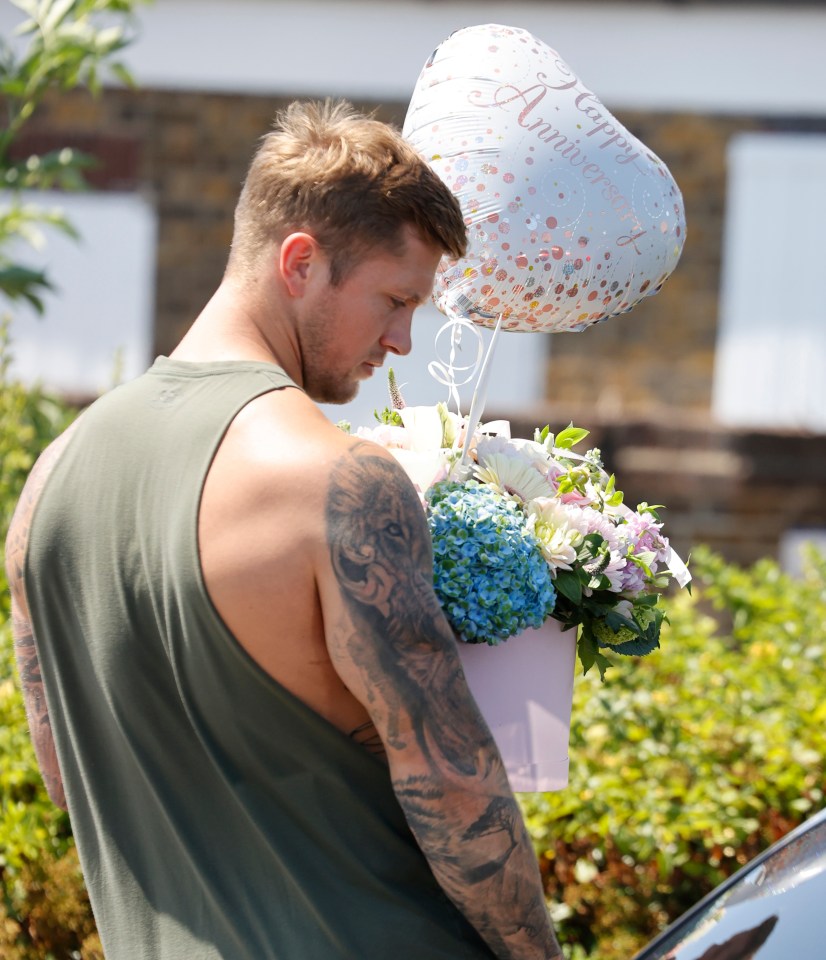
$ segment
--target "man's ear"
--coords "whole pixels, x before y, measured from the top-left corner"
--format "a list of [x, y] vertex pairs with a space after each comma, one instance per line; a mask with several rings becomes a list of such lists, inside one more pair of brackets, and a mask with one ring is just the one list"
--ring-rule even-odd
[[325, 258], [317, 241], [312, 235], [302, 232], [297, 232], [288, 235], [281, 243], [279, 258], [279, 268], [284, 281], [291, 296], [302, 297], [312, 276], [325, 265]]

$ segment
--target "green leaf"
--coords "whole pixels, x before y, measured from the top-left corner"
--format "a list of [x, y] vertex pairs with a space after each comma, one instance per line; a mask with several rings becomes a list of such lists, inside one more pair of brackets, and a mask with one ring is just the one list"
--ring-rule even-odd
[[399, 426], [403, 426], [403, 421], [398, 411], [396, 410], [385, 407], [380, 413], [377, 409], [373, 411], [374, 418], [381, 424]]
[[606, 497], [611, 497], [615, 490], [616, 479], [614, 474], [611, 474], [606, 484], [604, 489], [604, 493]]
[[33, 19], [29, 19], [23, 21], [14, 28], [13, 35], [18, 36], [23, 36], [36, 30], [37, 30], [38, 26], [37, 22]]
[[553, 582], [557, 591], [577, 606], [582, 600], [582, 584], [577, 574], [572, 571], [558, 570], [555, 578]]
[[660, 646], [658, 638], [651, 638], [644, 636], [638, 636], [631, 639], [617, 643], [610, 643], [602, 642], [600, 646], [611, 650], [616, 653], [627, 656], [645, 656]]
[[125, 86], [131, 89], [136, 89], [136, 82], [134, 77], [130, 70], [122, 63], [118, 62], [113, 62], [109, 67], [110, 72]]
[[47, 190], [51, 189], [78, 190], [87, 187], [81, 171], [94, 167], [97, 162], [91, 155], [69, 148], [62, 148], [7, 165], [0, 177], [7, 187], [16, 190]]
[[599, 672], [600, 680], [604, 683], [605, 673], [612, 664], [605, 655], [601, 653], [597, 643], [587, 626], [583, 624], [577, 647], [577, 653], [583, 669], [583, 674], [587, 674], [591, 667], [596, 665]]
[[641, 634], [641, 628], [634, 620], [630, 620], [618, 613], [614, 608], [605, 613], [603, 619], [605, 623], [615, 634], [624, 629], [632, 631], [636, 635]]
[[45, 305], [42, 299], [30, 289], [24, 291], [20, 294], [20, 298], [28, 302], [38, 315], [41, 316], [45, 313]]
[[586, 635], [584, 630], [578, 642], [577, 650], [578, 656], [583, 668], [583, 673], [587, 674], [590, 669], [595, 663], [598, 652], [598, 647], [594, 639], [590, 634]]
[[589, 431], [579, 428], [574, 427], [572, 421], [568, 427], [555, 436], [555, 446], [564, 449], [570, 449], [589, 435]]
[[41, 28], [44, 34], [51, 33], [64, 20], [75, 4], [76, 0], [54, 0], [46, 12], [41, 11], [40, 16]]
[[27, 300], [39, 313], [43, 314], [43, 304], [38, 293], [45, 290], [54, 290], [53, 286], [43, 271], [30, 269], [19, 265], [11, 265], [0, 269], [0, 291], [12, 300], [23, 299]]
[[628, 556], [629, 560], [641, 568], [648, 577], [654, 577], [650, 566], [656, 558], [656, 553], [652, 551], [644, 551], [638, 554], [632, 554]]
[[124, 29], [120, 26], [113, 26], [99, 31], [96, 37], [96, 44], [99, 53], [106, 54], [123, 46], [124, 40]]

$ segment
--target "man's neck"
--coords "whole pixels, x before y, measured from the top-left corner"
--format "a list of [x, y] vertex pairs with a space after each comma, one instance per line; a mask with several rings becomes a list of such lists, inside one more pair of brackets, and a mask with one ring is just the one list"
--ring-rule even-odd
[[234, 282], [225, 279], [170, 356], [175, 359], [193, 362], [227, 361], [238, 360], [269, 362], [280, 366], [300, 386], [301, 370], [297, 347], [291, 334], [289, 324], [280, 320], [278, 309], [268, 303], [265, 308], [262, 299], [256, 297]]

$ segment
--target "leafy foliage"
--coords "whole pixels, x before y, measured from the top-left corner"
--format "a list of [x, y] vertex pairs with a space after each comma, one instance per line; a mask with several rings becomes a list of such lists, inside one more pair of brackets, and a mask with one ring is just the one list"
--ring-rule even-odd
[[[589, 436], [588, 431], [571, 424], [554, 437], [548, 425], [535, 432], [534, 440], [554, 455], [558, 463], [567, 469], [556, 479], [558, 498], [579, 500], [588, 507], [582, 515], [593, 514], [592, 505], [607, 522], [569, 545], [574, 553], [556, 571], [554, 580], [558, 599], [553, 615], [567, 629], [578, 628], [577, 652], [584, 674], [595, 664], [603, 680], [611, 662], [603, 650], [635, 657], [644, 656], [658, 648], [662, 625], [667, 619], [664, 608], [659, 605], [660, 593], [669, 585], [672, 573], [665, 565], [671, 562], [668, 545], [659, 533], [661, 524], [655, 508], [646, 503], [639, 504], [635, 513], [624, 504], [624, 495], [616, 486], [616, 478], [604, 471], [600, 450], [594, 447], [583, 456], [571, 453], [572, 448]], [[620, 558], [624, 572], [612, 581], [608, 571]], [[618, 603], [619, 593], [628, 599]]]
[[696, 590], [666, 598], [669, 621], [662, 652], [628, 667], [614, 667], [603, 685], [592, 676], [577, 676], [572, 720], [570, 788], [557, 794], [524, 796], [524, 811], [537, 848], [568, 957], [626, 960], [653, 935], [758, 852], [824, 805], [826, 740], [826, 678], [821, 667], [826, 650], [826, 559], [811, 552], [802, 579], [793, 579], [768, 558], [745, 570], [729, 564], [703, 548], [691, 555]]
[[[0, 101], [6, 117], [0, 136], [0, 291], [10, 303], [26, 302], [38, 312], [43, 312], [42, 293], [52, 287], [46, 273], [15, 261], [20, 240], [36, 247], [43, 243], [43, 228], [55, 228], [74, 237], [74, 229], [59, 210], [49, 210], [23, 201], [22, 189], [77, 189], [83, 186], [83, 172], [92, 159], [67, 147], [38, 156], [14, 157], [12, 147], [47, 92], [84, 87], [97, 91], [104, 69], [126, 83], [131, 80], [122, 66], [111, 58], [127, 44], [131, 12], [140, 0], [12, 0], [29, 17], [16, 32], [29, 41], [26, 47], [0, 38]], [[31, 744], [14, 662], [8, 586], [4, 568], [0, 570], [0, 955], [6, 960], [104, 960], [65, 813], [52, 806], [41, 780]], [[10, 378], [9, 315], [0, 316], [0, 534], [5, 542], [11, 516], [25, 480], [37, 456], [74, 418], [76, 411], [38, 388], [29, 389]]]
[[[49, 801], [37, 767], [14, 664], [10, 618], [10, 598], [4, 567], [0, 567], [0, 895], [0, 955], [9, 960], [41, 960], [44, 956], [70, 957], [69, 949], [94, 936], [94, 923], [76, 863], [68, 817]], [[38, 389], [28, 389], [8, 377], [9, 357], [6, 327], [0, 325], [0, 532], [4, 543], [14, 506], [33, 463], [45, 446], [72, 421], [76, 411]]]
[[103, 75], [110, 75], [129, 85], [133, 80], [116, 55], [132, 40], [132, 10], [142, 0], [12, 0], [26, 16], [15, 32], [23, 42], [14, 43], [0, 36], [0, 97], [6, 120], [0, 132], [0, 185], [4, 207], [0, 211], [0, 291], [11, 301], [25, 300], [40, 314], [43, 310], [42, 294], [52, 287], [45, 273], [14, 262], [10, 244], [21, 239], [38, 248], [44, 241], [43, 228], [54, 228], [74, 236], [74, 229], [60, 211], [48, 210], [22, 200], [21, 190], [77, 190], [85, 186], [83, 172], [94, 161], [89, 156], [69, 147], [19, 159], [13, 156], [12, 147], [48, 92], [67, 91], [80, 87], [99, 92]]

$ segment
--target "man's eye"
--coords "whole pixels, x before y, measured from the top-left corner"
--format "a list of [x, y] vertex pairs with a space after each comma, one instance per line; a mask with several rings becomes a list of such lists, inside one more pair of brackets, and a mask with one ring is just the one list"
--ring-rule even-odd
[[394, 309], [398, 309], [405, 306], [405, 301], [401, 299], [393, 297], [390, 297], [390, 301]]

